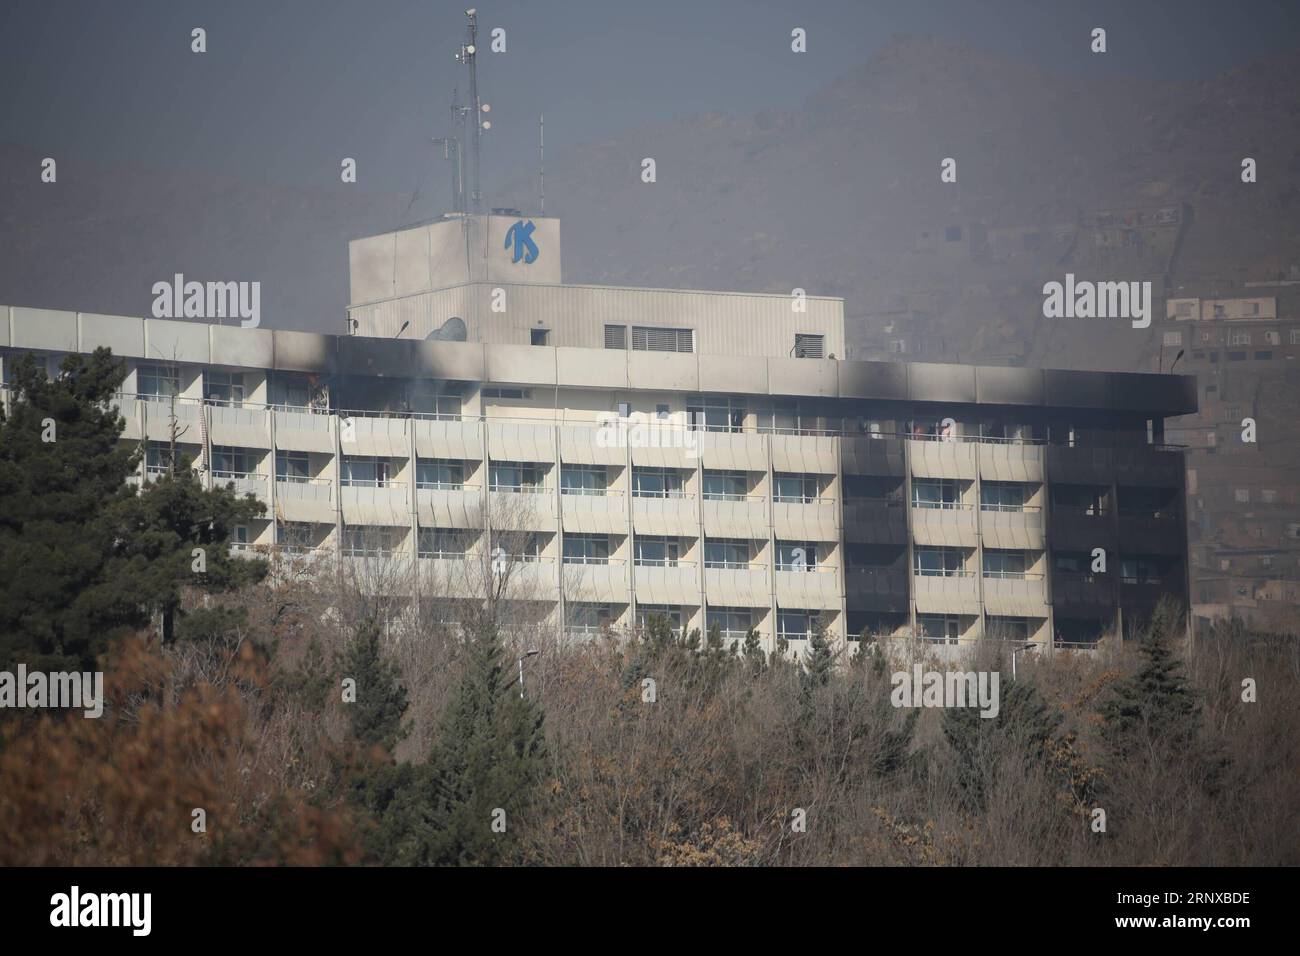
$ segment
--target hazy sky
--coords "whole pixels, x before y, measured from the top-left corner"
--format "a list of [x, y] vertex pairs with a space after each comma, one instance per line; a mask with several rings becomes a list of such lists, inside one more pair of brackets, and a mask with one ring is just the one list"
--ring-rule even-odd
[[[447, 132], [451, 87], [465, 85], [464, 70], [452, 60], [463, 36], [465, 4], [409, 0], [112, 0], [3, 0], [0, 21], [0, 140], [102, 165], [205, 169], [245, 180], [320, 185], [337, 182], [341, 157], [356, 157], [361, 187], [407, 193], [428, 177], [426, 191], [447, 194], [447, 170], [427, 140]], [[483, 35], [499, 25], [507, 30], [508, 51], [480, 56], [480, 85], [495, 124], [484, 152], [484, 185], [529, 171], [536, 163], [537, 115], [545, 112], [549, 154], [646, 123], [710, 112], [743, 117], [763, 109], [796, 108], [806, 95], [868, 59], [891, 36], [901, 33], [940, 36], [1056, 69], [1090, 69], [1172, 79], [1211, 75], [1253, 56], [1296, 47], [1300, 2], [1043, 2], [825, 0], [821, 2], [670, 0], [531, 0], [482, 3], [478, 10]], [[1094, 25], [1108, 28], [1109, 52], [1101, 58], [1088, 53], [1087, 36]], [[797, 25], [808, 30], [808, 54], [790, 53], [790, 30]], [[190, 52], [190, 29], [207, 29], [208, 53]]]

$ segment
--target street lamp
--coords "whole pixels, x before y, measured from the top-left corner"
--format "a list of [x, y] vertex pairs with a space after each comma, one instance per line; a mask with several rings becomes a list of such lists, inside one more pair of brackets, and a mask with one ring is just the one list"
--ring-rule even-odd
[[1018, 654], [1035, 648], [1039, 645], [1033, 642], [1028, 642], [1012, 651], [1013, 682], [1016, 678], [1016, 658]]
[[530, 649], [525, 654], [518, 658], [518, 665], [519, 673], [518, 680], [520, 687], [520, 698], [524, 699], [524, 682], [523, 663], [525, 659], [539, 654], [540, 652], [535, 649]]

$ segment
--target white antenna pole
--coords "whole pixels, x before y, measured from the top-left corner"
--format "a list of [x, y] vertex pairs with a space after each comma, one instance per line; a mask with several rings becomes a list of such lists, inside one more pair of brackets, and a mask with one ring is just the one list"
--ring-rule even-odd
[[539, 174], [540, 186], [540, 208], [539, 215], [543, 218], [545, 213], [544, 198], [544, 115], [539, 114], [539, 156], [540, 170]]

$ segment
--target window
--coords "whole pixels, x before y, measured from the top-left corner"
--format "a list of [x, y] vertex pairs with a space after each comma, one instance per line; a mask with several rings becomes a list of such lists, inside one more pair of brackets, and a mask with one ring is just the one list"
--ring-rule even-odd
[[947, 227], [945, 231], [945, 239], [949, 242], [954, 242], [961, 241], [963, 231], [961, 226], [954, 226], [952, 227]]
[[723, 569], [748, 569], [752, 554], [751, 544], [748, 540], [713, 538], [705, 541], [705, 567]]
[[283, 553], [294, 555], [304, 554], [313, 549], [313, 540], [312, 527], [309, 523], [281, 521], [276, 524], [275, 529], [276, 543]]
[[902, 354], [907, 352], [905, 339], [894, 339], [889, 341], [888, 350], [889, 352], [897, 354]]
[[944, 547], [932, 548], [916, 548], [913, 553], [915, 574], [922, 576], [939, 576], [946, 577], [967, 576], [962, 549]]
[[778, 503], [812, 503], [818, 500], [818, 476], [813, 474], [789, 473], [776, 473], [774, 477], [774, 501]]
[[249, 529], [247, 525], [240, 524], [231, 527], [231, 542], [232, 550], [239, 551], [244, 551], [248, 550], [249, 544]]
[[1293, 328], [1289, 330], [1289, 343], [1292, 345], [1300, 345], [1300, 328]]
[[1174, 347], [1182, 345], [1182, 333], [1177, 331], [1163, 333], [1163, 345], [1167, 347]]
[[165, 442], [149, 441], [146, 450], [146, 475], [162, 475], [170, 472], [172, 464], [171, 449], [169, 444]]
[[1271, 360], [1273, 356], [1273, 352], [1270, 350], [1261, 350], [1254, 353], [1254, 358], [1257, 360]]
[[1161, 584], [1164, 576], [1157, 560], [1144, 557], [1129, 557], [1121, 559], [1121, 579], [1124, 584]]
[[681, 473], [673, 469], [655, 468], [643, 468], [633, 467], [633, 496], [645, 498], [683, 498], [683, 481]]
[[632, 350], [667, 352], [693, 352], [693, 330], [689, 328], [632, 326]]
[[206, 371], [204, 375], [204, 396], [206, 401], [214, 404], [232, 407], [241, 407], [245, 399], [244, 377], [242, 373], [233, 373]]
[[533, 346], [546, 346], [548, 343], [548, 338], [549, 330], [540, 328], [534, 328], [530, 330], [530, 344]]
[[1281, 344], [1281, 337], [1279, 332], [1274, 330], [1264, 331], [1264, 344], [1277, 346]]
[[1212, 306], [1214, 318], [1222, 318], [1226, 317], [1225, 305], [1216, 303]]
[[566, 534], [563, 541], [563, 564], [608, 564], [610, 548], [608, 536], [595, 534]]
[[1026, 554], [1022, 551], [985, 549], [983, 553], [983, 576], [988, 578], [1024, 579], [1026, 570]]
[[732, 399], [722, 396], [708, 396], [690, 399], [687, 405], [688, 427], [693, 430], [699, 430], [725, 432], [738, 432], [743, 430], [746, 408]]
[[290, 483], [307, 483], [309, 479], [309, 457], [307, 452], [276, 451], [276, 481]]
[[169, 401], [180, 393], [180, 381], [179, 370], [176, 366], [140, 365], [137, 371], [137, 389], [140, 396], [147, 401]]
[[638, 628], [644, 629], [650, 626], [653, 619], [661, 619], [666, 622], [673, 633], [680, 636], [683, 622], [683, 613], [680, 607], [666, 605], [638, 604], [636, 612], [636, 624]]
[[249, 449], [225, 446], [212, 446], [212, 459], [213, 477], [219, 479], [246, 479], [256, 470], [256, 454]]
[[1260, 315], [1260, 304], [1257, 302], [1246, 302], [1243, 307], [1243, 315], [1245, 316], [1256, 317]]
[[1028, 641], [1031, 634], [1030, 622], [1028, 618], [990, 615], [987, 620], [988, 633], [996, 639], [1012, 641], [1023, 644]]
[[806, 358], [821, 359], [825, 357], [824, 350], [824, 335], [817, 334], [795, 333], [795, 343], [793, 351], [796, 358]]
[[1227, 345], [1231, 346], [1244, 345], [1250, 345], [1252, 340], [1251, 332], [1245, 331], [1238, 331], [1234, 330], [1229, 333]]
[[340, 483], [344, 486], [382, 488], [391, 485], [390, 471], [392, 466], [388, 459], [364, 456], [345, 456], [342, 462]]
[[522, 400], [530, 398], [532, 392], [528, 389], [514, 388], [492, 387], [485, 387], [481, 389], [480, 394], [482, 398], [487, 398], [517, 400]]
[[954, 645], [958, 644], [960, 634], [962, 630], [959, 617], [952, 615], [917, 615], [917, 624], [918, 636], [934, 644], [947, 644]]
[[543, 468], [533, 463], [494, 462], [490, 464], [489, 475], [489, 486], [492, 491], [516, 493], [535, 493], [543, 490], [542, 480]]
[[416, 471], [417, 488], [439, 490], [459, 490], [463, 488], [464, 474], [464, 462], [457, 460], [431, 459], [418, 459]]
[[597, 634], [612, 625], [614, 618], [611, 606], [607, 604], [573, 602], [568, 604], [566, 610], [569, 619], [568, 630], [573, 633], [584, 634]]
[[607, 492], [607, 472], [605, 466], [565, 465], [561, 469], [561, 493], [567, 495], [604, 496]]
[[723, 640], [739, 640], [744, 638], [753, 627], [753, 616], [751, 610], [746, 608], [710, 607], [706, 615], [708, 632], [717, 627]]
[[1247, 357], [1247, 352], [1243, 351], [1230, 351], [1225, 354], [1228, 361], [1244, 361]]
[[658, 420], [666, 420], [669, 418], [670, 410], [669, 405], [665, 404], [656, 404], [656, 410], [655, 415]]
[[817, 567], [817, 544], [809, 542], [790, 542], [778, 541], [776, 546], [777, 570], [798, 572], [815, 571]]
[[298, 375], [278, 373], [275, 378], [281, 395], [281, 404], [292, 410], [306, 410], [311, 406], [312, 385], [305, 375]]
[[680, 555], [680, 542], [675, 538], [637, 535], [635, 539], [635, 565], [643, 566], [677, 567]]
[[1029, 495], [1028, 486], [1019, 483], [986, 481], [981, 483], [981, 509], [987, 511], [1021, 512], [1025, 510], [1025, 503]]
[[456, 560], [465, 558], [470, 533], [462, 529], [420, 528], [418, 532], [418, 553], [420, 557], [438, 560]]
[[814, 632], [817, 625], [817, 613], [803, 610], [779, 610], [778, 614], [777, 627], [778, 637], [788, 641], [804, 641], [809, 639]]
[[1268, 504], [1276, 503], [1277, 499], [1277, 491], [1274, 489], [1262, 489], [1260, 495], [1260, 502]]
[[1188, 302], [1178, 302], [1175, 307], [1175, 318], [1184, 319], [1192, 317], [1192, 303]]
[[378, 557], [387, 556], [392, 553], [394, 545], [395, 529], [378, 526], [349, 526], [344, 529], [343, 538], [343, 554], [353, 557]]
[[412, 412], [427, 416], [431, 415], [440, 420], [458, 420], [462, 413], [462, 396], [457, 392], [443, 392], [438, 389], [447, 387], [445, 383], [423, 380], [415, 380], [410, 387], [410, 408]]
[[720, 500], [737, 501], [745, 499], [748, 493], [748, 484], [745, 472], [737, 471], [705, 470], [703, 477], [703, 495], [705, 500]]
[[610, 325], [608, 324], [604, 326], [604, 347], [607, 349], [613, 349], [626, 350], [627, 346], [627, 327], [622, 325]]
[[936, 509], [957, 509], [963, 507], [959, 488], [956, 479], [915, 479], [912, 484], [913, 506], [917, 508]]

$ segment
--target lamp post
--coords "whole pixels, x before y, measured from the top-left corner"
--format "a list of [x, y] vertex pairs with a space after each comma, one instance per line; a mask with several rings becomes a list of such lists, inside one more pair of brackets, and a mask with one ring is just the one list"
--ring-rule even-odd
[[525, 654], [518, 658], [518, 680], [520, 688], [520, 698], [524, 699], [524, 680], [523, 663], [525, 659], [539, 654], [539, 651], [535, 649], [530, 649]]
[[1016, 679], [1016, 659], [1018, 654], [1035, 648], [1039, 645], [1033, 642], [1028, 642], [1013, 650], [1012, 657], [1013, 681]]

